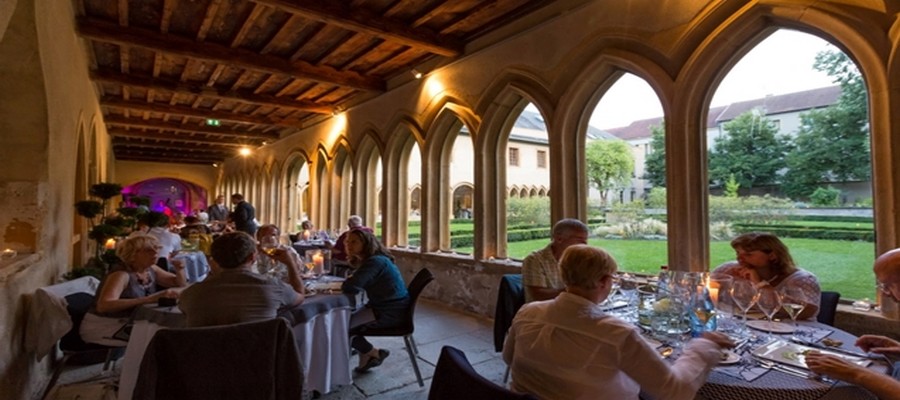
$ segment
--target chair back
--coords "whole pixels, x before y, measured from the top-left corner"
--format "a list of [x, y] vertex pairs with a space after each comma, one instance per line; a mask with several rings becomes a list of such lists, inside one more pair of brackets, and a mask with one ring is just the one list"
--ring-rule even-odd
[[830, 326], [834, 326], [836, 310], [838, 304], [841, 296], [839, 292], [827, 291], [821, 291], [820, 308], [817, 317], [818, 322], [826, 324]]
[[293, 332], [284, 319], [276, 318], [271, 320], [210, 327], [175, 329], [164, 329], [157, 332], [149, 344], [142, 360], [133, 398], [138, 400], [161, 399], [298, 399], [302, 398], [303, 373]]
[[494, 337], [495, 351], [499, 352], [502, 351], [505, 338], [508, 331], [517, 312], [525, 303], [525, 294], [521, 274], [507, 274], [502, 276], [500, 283], [495, 311], [494, 326]]
[[407, 288], [410, 299], [409, 308], [406, 317], [405, 324], [409, 334], [414, 331], [414, 317], [417, 300], [426, 286], [434, 280], [434, 275], [426, 268], [422, 268], [415, 276], [412, 281], [408, 284]]
[[532, 395], [513, 392], [481, 376], [475, 371], [462, 351], [450, 346], [443, 346], [437, 363], [428, 396], [428, 400], [456, 400], [460, 399], [473, 400], [519, 400], [538, 399]]

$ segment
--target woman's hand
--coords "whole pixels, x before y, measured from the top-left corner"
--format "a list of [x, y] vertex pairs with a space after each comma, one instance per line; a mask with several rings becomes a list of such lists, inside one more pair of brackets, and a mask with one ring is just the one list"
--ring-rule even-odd
[[813, 372], [831, 377], [843, 381], [852, 382], [856, 379], [853, 378], [861, 367], [851, 363], [842, 358], [831, 355], [827, 355], [816, 351], [812, 351], [805, 356], [805, 360], [808, 366]]
[[163, 298], [172, 299], [177, 299], [180, 294], [180, 290], [174, 289], [166, 289], [155, 293], [147, 297], [149, 303], [157, 302], [158, 300]]
[[864, 351], [891, 356], [900, 356], [900, 342], [884, 336], [874, 335], [863, 335], [857, 339], [855, 344]]

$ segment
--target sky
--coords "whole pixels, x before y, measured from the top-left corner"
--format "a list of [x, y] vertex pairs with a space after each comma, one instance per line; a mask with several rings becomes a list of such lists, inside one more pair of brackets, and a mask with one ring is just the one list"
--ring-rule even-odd
[[[812, 69], [815, 56], [819, 51], [838, 49], [820, 38], [795, 31], [779, 30], [760, 43], [740, 60], [722, 81], [713, 98], [711, 106], [719, 106], [739, 101], [760, 98], [770, 94], [777, 95], [834, 85], [832, 78], [821, 72]], [[658, 117], [663, 115], [661, 106], [655, 94], [646, 82], [632, 74], [625, 74], [603, 97], [592, 115], [591, 124], [596, 127], [606, 129], [626, 126], [636, 120]]]

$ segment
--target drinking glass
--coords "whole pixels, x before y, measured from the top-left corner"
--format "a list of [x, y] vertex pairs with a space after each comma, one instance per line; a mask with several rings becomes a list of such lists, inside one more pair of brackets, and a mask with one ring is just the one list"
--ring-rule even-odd
[[779, 292], [782, 307], [791, 319], [794, 327], [795, 334], [799, 334], [799, 327], [797, 321], [798, 315], [804, 310], [809, 297], [805, 291], [798, 287], [784, 287]]
[[260, 247], [266, 254], [270, 256], [274, 255], [280, 244], [278, 236], [269, 235], [271, 236], [266, 236], [260, 239]]
[[759, 297], [759, 293], [753, 283], [747, 280], [740, 279], [733, 281], [730, 291], [732, 303], [740, 309], [742, 318], [741, 327], [743, 332], [747, 332], [747, 313], [756, 303]]
[[774, 314], [781, 308], [781, 299], [778, 292], [772, 286], [766, 286], [758, 290], [759, 294], [758, 296], [757, 305], [766, 316], [767, 320], [767, 332], [771, 335], [774, 322], [773, 321]]

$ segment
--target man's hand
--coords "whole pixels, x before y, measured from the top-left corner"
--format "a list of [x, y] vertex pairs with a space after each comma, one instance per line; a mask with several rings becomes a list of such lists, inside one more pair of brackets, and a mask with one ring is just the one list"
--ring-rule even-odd
[[823, 354], [819, 352], [814, 351], [809, 353], [805, 356], [806, 364], [813, 372], [844, 381], [852, 383], [856, 383], [857, 377], [860, 371], [864, 371], [866, 369], [858, 365], [853, 364], [846, 360], [836, 356]]
[[900, 357], [900, 342], [884, 336], [874, 335], [863, 335], [856, 341], [856, 345], [865, 351], [879, 354], [883, 354], [890, 357]]

